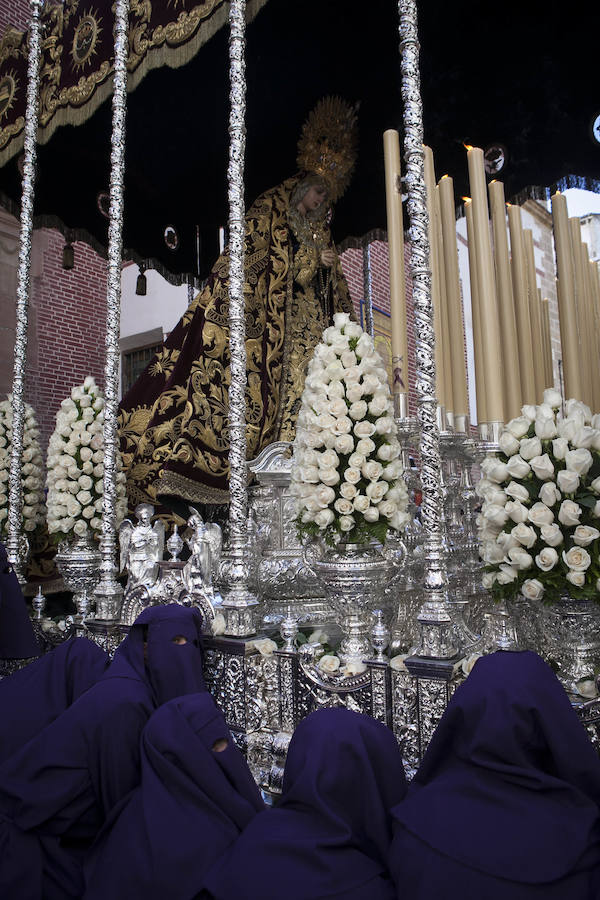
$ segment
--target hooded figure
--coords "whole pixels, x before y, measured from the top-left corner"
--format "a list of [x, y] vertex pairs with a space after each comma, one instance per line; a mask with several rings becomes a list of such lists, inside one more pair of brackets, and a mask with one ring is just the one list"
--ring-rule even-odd
[[76, 637], [64, 642], [44, 655], [0, 682], [0, 764], [4, 761], [60, 715], [82, 694], [97, 682], [108, 666], [109, 660], [107, 653], [87, 638]]
[[95, 845], [86, 867], [86, 900], [166, 900], [192, 900], [199, 892], [208, 869], [235, 840], [264, 804], [243, 756], [235, 746], [223, 716], [208, 692], [175, 699], [159, 708], [151, 717], [142, 735], [141, 785], [114, 811]]
[[498, 652], [478, 660], [466, 682], [457, 690], [434, 734], [407, 799], [393, 810], [395, 832], [390, 866], [398, 888], [398, 897], [425, 900], [438, 896], [492, 900], [589, 900], [600, 897], [600, 762], [563, 689], [550, 668], [533, 652]]
[[[149, 717], [160, 704], [180, 695], [204, 690], [201, 647], [201, 619], [197, 610], [173, 605], [148, 608], [138, 617], [103, 677], [43, 731], [0, 766], [0, 896], [50, 900], [81, 896], [83, 889], [81, 862], [83, 856], [113, 807], [140, 782], [140, 735]], [[38, 841], [36, 854], [32, 849], [34, 836]]]
[[39, 656], [41, 651], [35, 636], [27, 608], [25, 599], [17, 578], [8, 560], [5, 546], [0, 541], [0, 659], [24, 659]]
[[282, 797], [277, 807], [255, 817], [231, 849], [213, 869], [206, 881], [207, 896], [219, 900], [232, 900], [251, 896], [247, 886], [253, 885], [260, 900], [322, 900], [389, 900], [396, 896], [386, 867], [392, 838], [390, 809], [404, 798], [406, 787], [402, 758], [393, 734], [387, 727], [369, 717], [340, 708], [315, 711], [299, 724], [290, 743], [284, 774]]

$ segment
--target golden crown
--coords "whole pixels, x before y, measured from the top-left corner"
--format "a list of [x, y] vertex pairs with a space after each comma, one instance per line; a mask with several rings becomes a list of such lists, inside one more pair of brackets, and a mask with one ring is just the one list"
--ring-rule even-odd
[[339, 97], [329, 96], [319, 101], [304, 123], [298, 145], [297, 165], [303, 170], [320, 175], [325, 179], [329, 188], [330, 199], [333, 203], [340, 198], [348, 187], [356, 161], [358, 140], [357, 110]]

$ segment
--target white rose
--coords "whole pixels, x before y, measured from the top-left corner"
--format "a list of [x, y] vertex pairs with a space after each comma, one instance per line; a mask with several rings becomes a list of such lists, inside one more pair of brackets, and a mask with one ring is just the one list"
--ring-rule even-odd
[[526, 579], [521, 586], [521, 592], [524, 597], [530, 600], [536, 601], [542, 599], [544, 592], [544, 585], [537, 579]]
[[549, 406], [553, 409], [557, 409], [561, 407], [562, 403], [562, 397], [559, 391], [553, 388], [547, 388], [543, 393], [543, 402]]
[[393, 459], [384, 469], [382, 475], [383, 479], [390, 481], [395, 481], [400, 478], [403, 472], [401, 461], [398, 459]]
[[553, 451], [554, 458], [558, 460], [563, 460], [567, 451], [569, 450], [569, 442], [564, 438], [557, 438], [552, 441]]
[[521, 455], [513, 455], [505, 466], [506, 472], [506, 477], [509, 476], [512, 478], [525, 478], [531, 471], [529, 463], [522, 459]]
[[527, 508], [519, 501], [508, 501], [505, 506], [504, 509], [506, 516], [501, 525], [502, 526], [508, 517], [513, 521], [517, 523], [523, 523], [527, 521], [529, 516]]
[[499, 449], [507, 456], [511, 456], [519, 451], [519, 441], [508, 431], [504, 430], [500, 436], [499, 441]]
[[388, 407], [389, 401], [388, 397], [385, 393], [380, 391], [374, 395], [368, 406], [368, 410], [370, 414], [377, 417], [388, 411]]
[[590, 486], [591, 490], [595, 493], [600, 494], [600, 477], [597, 477], [591, 482]]
[[[513, 419], [507, 423], [506, 428], [515, 438], [520, 439], [526, 435], [530, 426], [530, 420], [526, 416], [522, 416]], [[535, 412], [533, 417], [535, 419]]]
[[334, 504], [335, 510], [342, 515], [350, 515], [354, 509], [353, 504], [351, 501], [341, 497], [336, 500]]
[[211, 624], [211, 630], [213, 635], [217, 636], [221, 635], [225, 633], [226, 625], [226, 621], [224, 616], [220, 613], [216, 613], [213, 620]]
[[393, 418], [389, 416], [382, 416], [377, 420], [375, 424], [376, 430], [378, 434], [392, 434], [395, 429], [395, 424]]
[[574, 494], [578, 489], [580, 481], [579, 475], [572, 471], [566, 470], [560, 470], [557, 474], [557, 481], [558, 487], [564, 494]]
[[378, 448], [377, 453], [377, 457], [385, 462], [389, 461], [394, 458], [397, 458], [398, 454], [398, 451], [395, 446], [389, 443], [384, 443]]
[[528, 502], [530, 498], [529, 493], [523, 485], [511, 480], [508, 486], [504, 489], [506, 494], [522, 502]]
[[341, 361], [344, 367], [347, 368], [357, 365], [357, 359], [356, 355], [353, 350], [346, 349], [341, 352]]
[[537, 542], [537, 534], [534, 528], [522, 522], [511, 529], [510, 535], [522, 545], [529, 549]]
[[[348, 389], [349, 385], [355, 384], [359, 382], [361, 376], [361, 372], [360, 368], [356, 365], [344, 370], [343, 371], [343, 379]], [[363, 394], [366, 393], [364, 386], [363, 387]]]
[[363, 464], [366, 462], [366, 457], [363, 453], [355, 452], [349, 458], [348, 462], [349, 466], [359, 469], [361, 469]]
[[319, 468], [316, 466], [308, 466], [300, 468], [300, 480], [306, 483], [316, 484], [320, 482], [320, 477]]
[[375, 506], [369, 506], [363, 514], [365, 520], [370, 523], [374, 522], [378, 520], [380, 516], [378, 508]]
[[364, 477], [370, 481], [377, 481], [380, 477], [383, 471], [383, 465], [375, 460], [365, 461], [361, 469], [361, 472]]
[[558, 561], [558, 552], [552, 547], [544, 547], [535, 558], [535, 563], [539, 569], [545, 572], [550, 571], [555, 566]]
[[354, 438], [349, 434], [341, 434], [336, 436], [335, 441], [335, 450], [339, 453], [345, 455], [352, 453], [354, 446]]
[[[327, 406], [327, 412], [336, 419], [346, 416], [347, 410], [347, 405], [345, 400], [338, 397], [336, 397], [328, 401]], [[333, 427], [332, 422], [325, 427]]]
[[93, 482], [91, 478], [87, 475], [81, 475], [78, 480], [78, 484], [82, 490], [89, 490], [92, 488]]
[[349, 339], [354, 338], [360, 338], [363, 333], [362, 328], [356, 323], [351, 321], [344, 326], [344, 333]]
[[537, 502], [530, 508], [528, 518], [531, 523], [539, 527], [546, 524], [551, 524], [554, 520], [554, 514], [543, 502]]
[[546, 506], [551, 507], [562, 499], [562, 495], [553, 482], [545, 482], [542, 486], [539, 492], [539, 498]]
[[565, 439], [570, 442], [572, 441], [577, 430], [583, 423], [569, 418], [560, 420], [557, 424], [557, 430], [560, 437]]
[[344, 398], [345, 394], [344, 387], [341, 381], [331, 381], [326, 388], [327, 395], [330, 399], [337, 398]]
[[569, 568], [575, 571], [584, 572], [588, 569], [591, 563], [591, 557], [587, 550], [579, 546], [574, 546], [568, 551], [562, 551], [562, 558], [564, 562]]
[[87, 490], [82, 490], [77, 493], [76, 498], [79, 503], [84, 506], [88, 505], [91, 501], [92, 497], [91, 493]]
[[357, 383], [353, 383], [348, 386], [346, 390], [346, 396], [347, 400], [351, 403], [358, 402], [362, 397], [364, 392], [361, 384]]
[[339, 458], [335, 451], [331, 450], [327, 450], [320, 454], [319, 462], [319, 467], [324, 469], [335, 468], [339, 465]]
[[559, 546], [563, 542], [564, 538], [561, 529], [555, 522], [551, 524], [546, 524], [542, 525], [540, 530], [541, 536], [545, 543], [553, 547]]
[[317, 512], [314, 517], [314, 522], [320, 529], [324, 529], [330, 525], [334, 521], [335, 517], [334, 513], [331, 509], [327, 508], [326, 509], [322, 509]]
[[335, 492], [332, 487], [326, 485], [322, 485], [316, 488], [313, 495], [319, 507], [324, 508], [328, 506], [335, 499]]
[[361, 471], [354, 467], [350, 466], [344, 471], [344, 480], [352, 484], [357, 484], [361, 479]]
[[372, 503], [378, 503], [382, 500], [388, 489], [388, 483], [384, 481], [377, 481], [375, 482], [371, 482], [366, 488], [366, 494], [370, 499]]
[[339, 670], [341, 675], [345, 677], [350, 677], [358, 674], [362, 674], [367, 668], [365, 664], [357, 661], [353, 660], [347, 663]]
[[[532, 423], [535, 419], [537, 415], [538, 408], [534, 405], [524, 405], [521, 409], [521, 417], [527, 420], [527, 422]], [[523, 435], [515, 435], [519, 437]]]
[[[329, 430], [324, 430], [321, 434], [323, 444], [326, 449], [333, 449], [335, 445], [336, 439], [336, 433]], [[337, 422], [342, 421], [341, 419]]]
[[565, 462], [567, 470], [575, 472], [580, 476], [586, 474], [593, 464], [593, 457], [589, 450], [583, 448], [567, 451], [565, 455]]
[[583, 587], [585, 584], [585, 573], [574, 570], [570, 570], [566, 575], [566, 579], [575, 586], [579, 587]]
[[271, 656], [273, 652], [277, 649], [277, 644], [273, 640], [266, 638], [262, 639], [252, 641], [253, 646], [257, 649], [261, 656]]
[[333, 431], [335, 435], [348, 434], [352, 431], [352, 421], [348, 416], [344, 415], [336, 420], [333, 427]]
[[[507, 476], [509, 473], [509, 464], [505, 464], [494, 458], [483, 460], [481, 468], [487, 479], [497, 484], [507, 480]], [[511, 458], [510, 463], [512, 463], [514, 459], [521, 459], [518, 456]], [[529, 467], [526, 463], [528, 473]]]
[[370, 373], [363, 376], [362, 380], [364, 395], [374, 395], [380, 387], [380, 383], [378, 377], [374, 373]]
[[487, 590], [491, 589], [496, 579], [496, 573], [484, 573], [482, 576], [482, 586]]
[[370, 501], [367, 496], [362, 494], [358, 494], [353, 501], [353, 507], [357, 512], [364, 513], [366, 509], [370, 506]]
[[327, 673], [332, 673], [338, 670], [340, 666], [340, 659], [336, 656], [327, 653], [320, 658], [317, 664], [318, 668]]
[[524, 570], [530, 568], [534, 562], [533, 557], [522, 548], [520, 547], [515, 547], [508, 550], [507, 557], [508, 562], [519, 570]]
[[554, 475], [554, 466], [548, 454], [544, 454], [535, 457], [530, 460], [531, 467], [537, 477], [541, 480], [551, 479]]
[[501, 563], [504, 559], [505, 553], [501, 546], [494, 542], [487, 542], [481, 546], [480, 553], [482, 560], [489, 565], [493, 565]]
[[581, 507], [573, 501], [569, 500], [564, 500], [561, 505], [558, 515], [559, 522], [568, 527], [579, 525], [579, 519], [582, 513]]
[[82, 509], [81, 515], [86, 519], [90, 519], [94, 517], [96, 511], [93, 506], [87, 506]]
[[582, 525], [578, 525], [573, 534], [573, 539], [576, 544], [583, 547], [589, 546], [594, 541], [600, 537], [600, 530], [597, 529], [591, 526]]
[[94, 434], [89, 444], [89, 446], [92, 450], [96, 452], [100, 451], [103, 445], [103, 436], [100, 432], [96, 434]]
[[327, 365], [323, 374], [322, 378], [328, 382], [332, 380], [341, 380], [345, 377], [346, 373], [342, 364], [339, 360], [335, 360]]
[[356, 447], [356, 452], [360, 454], [365, 457], [369, 456], [376, 448], [375, 444], [370, 437], [363, 437], [357, 442]]
[[517, 570], [513, 566], [506, 564], [500, 564], [500, 570], [497, 576], [497, 582], [502, 585], [512, 583], [518, 576]]
[[595, 505], [592, 511], [592, 515], [595, 517], [600, 517], [600, 500], [596, 501]]
[[595, 429], [588, 426], [580, 426], [575, 432], [572, 442], [576, 448], [587, 448], [591, 447], [596, 433]]
[[352, 403], [349, 409], [348, 413], [351, 418], [355, 420], [362, 420], [366, 416], [368, 407], [366, 402], [362, 399]]
[[557, 434], [557, 431], [555, 423], [553, 419], [545, 418], [537, 418], [535, 421], [535, 435], [542, 440], [549, 440], [555, 438]]
[[331, 415], [331, 414], [327, 412], [321, 414], [317, 416], [317, 427], [321, 429], [333, 429], [336, 424], [336, 418]]
[[387, 494], [386, 499], [382, 500], [379, 504], [378, 508], [379, 508], [380, 515], [386, 518], [391, 518], [398, 510], [397, 504], [392, 501], [387, 499]]
[[354, 517], [349, 515], [347, 516], [341, 516], [339, 520], [339, 525], [341, 530], [346, 532], [351, 531], [355, 524]]
[[526, 438], [520, 441], [520, 456], [524, 459], [529, 461], [534, 457], [538, 457], [541, 453], [542, 449], [541, 442], [537, 436], [532, 438]]
[[74, 497], [68, 500], [67, 507], [68, 515], [72, 517], [78, 517], [81, 513], [81, 506], [77, 500]]
[[370, 422], [366, 421], [362, 421], [354, 424], [354, 432], [357, 437], [362, 438], [369, 438], [376, 432], [376, 428], [374, 424]]
[[340, 476], [338, 471], [333, 468], [324, 468], [320, 470], [320, 479], [322, 483], [328, 486], [332, 486], [338, 484], [340, 480]]
[[503, 531], [498, 534], [492, 541], [501, 547], [504, 555], [506, 555], [508, 549], [519, 545], [519, 541], [517, 539], [512, 533], [515, 529], [523, 526], [527, 528], [530, 526], [525, 526], [521, 522], [519, 526], [514, 526], [510, 533]]
[[358, 494], [357, 489], [354, 485], [347, 482], [343, 482], [340, 487], [340, 492], [342, 496], [346, 499], [351, 500]]
[[87, 534], [88, 530], [88, 527], [86, 522], [80, 519], [74, 523], [73, 527], [73, 531], [76, 535], [81, 537]]

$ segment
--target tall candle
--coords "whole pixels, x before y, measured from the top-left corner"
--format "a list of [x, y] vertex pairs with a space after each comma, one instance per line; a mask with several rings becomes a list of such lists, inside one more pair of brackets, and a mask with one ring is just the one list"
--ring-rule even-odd
[[383, 138], [385, 169], [387, 224], [388, 237], [392, 347], [393, 392], [395, 416], [408, 415], [408, 361], [404, 253], [400, 153], [398, 132], [391, 129], [384, 132]]
[[551, 346], [550, 330], [549, 307], [548, 300], [542, 297], [541, 289], [538, 289], [538, 300], [540, 311], [541, 328], [543, 340], [544, 378], [546, 388], [553, 386], [552, 351]]
[[504, 422], [504, 397], [502, 377], [502, 361], [500, 337], [500, 327], [490, 237], [488, 208], [483, 153], [482, 149], [471, 147], [467, 152], [470, 188], [472, 200], [474, 234], [481, 319], [481, 336], [483, 344], [487, 416], [489, 422]]
[[532, 351], [536, 392], [536, 401], [540, 404], [545, 387], [542, 334], [541, 327], [541, 317], [539, 304], [533, 238], [531, 229], [523, 229], [523, 235], [525, 254], [532, 338]]
[[443, 352], [443, 372], [446, 414], [449, 426], [453, 428], [454, 424], [453, 381], [452, 374], [450, 340], [450, 322], [448, 305], [447, 282], [443, 242], [439, 187], [436, 185], [434, 196], [434, 208], [436, 237], [437, 267], [440, 278], [440, 316]]
[[557, 193], [552, 196], [552, 208], [557, 274], [557, 287], [563, 373], [566, 397], [582, 398], [582, 392], [578, 331], [574, 287], [573, 259], [566, 201], [564, 195]]
[[465, 346], [463, 310], [461, 295], [456, 234], [455, 204], [453, 179], [446, 175], [439, 181], [439, 192], [443, 242], [444, 264], [446, 275], [446, 291], [449, 321], [449, 353], [451, 361], [453, 398], [453, 406], [456, 430], [465, 430], [469, 411], [468, 404], [467, 378], [465, 356]]
[[497, 292], [500, 318], [506, 411], [507, 420], [519, 415], [523, 401], [521, 394], [521, 385], [516, 318], [509, 255], [506, 221], [506, 210], [503, 184], [497, 181], [492, 181], [489, 186], [490, 205], [494, 239], [494, 250]]
[[511, 268], [517, 328], [518, 349], [522, 399], [525, 404], [533, 404], [537, 402], [532, 351], [532, 336], [529, 310], [524, 251], [520, 207], [508, 204], [508, 215], [511, 245]]
[[479, 289], [479, 281], [477, 267], [477, 258], [474, 250], [475, 242], [472, 203], [471, 199], [465, 199], [465, 213], [467, 225], [467, 235], [469, 255], [469, 263], [473, 330], [473, 339], [476, 388], [476, 404], [478, 425], [489, 422], [486, 404], [485, 373], [483, 358], [483, 343], [481, 333], [481, 323]]
[[441, 294], [440, 272], [439, 265], [438, 234], [436, 224], [435, 197], [435, 187], [436, 189], [433, 155], [431, 148], [425, 146], [424, 173], [427, 195], [427, 206], [429, 221], [430, 264], [431, 272], [431, 290], [433, 310], [435, 344], [436, 392], [438, 403], [446, 409], [446, 394], [444, 354], [444, 339], [442, 325]]
[[590, 269], [589, 247], [587, 243], [582, 242], [581, 246], [583, 271], [586, 335], [588, 346], [588, 357], [590, 361], [590, 403], [594, 412], [600, 409], [600, 384], [598, 376], [598, 364], [599, 360], [597, 350], [598, 346], [594, 308], [592, 275]]
[[590, 369], [591, 363], [585, 308], [585, 284], [583, 270], [583, 260], [581, 234], [581, 228], [579, 219], [571, 217], [569, 220], [574, 266], [575, 306], [577, 313], [580, 353], [580, 364], [582, 391], [581, 399], [588, 405], [592, 405], [591, 373]]

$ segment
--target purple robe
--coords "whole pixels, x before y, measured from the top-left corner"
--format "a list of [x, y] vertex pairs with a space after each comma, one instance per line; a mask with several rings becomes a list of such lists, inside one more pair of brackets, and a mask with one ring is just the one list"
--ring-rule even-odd
[[600, 897], [600, 761], [556, 676], [536, 654], [498, 652], [478, 660], [466, 682], [458, 688], [436, 730], [406, 800], [393, 810], [396, 825], [390, 865], [401, 897], [424, 900], [439, 896], [493, 900], [589, 900]]
[[[103, 677], [52, 723], [0, 767], [0, 897], [16, 896], [21, 877], [36, 878], [44, 891], [37, 896], [46, 900], [81, 896], [82, 889], [81, 852], [91, 844], [112, 808], [140, 783], [140, 734], [156, 706], [179, 695], [204, 690], [200, 642], [201, 622], [199, 612], [173, 604], [148, 608], [138, 617]], [[40, 840], [40, 869], [35, 873], [28, 847], [34, 834]], [[172, 642], [179, 635], [188, 641], [183, 646]]]
[[87, 638], [71, 638], [0, 682], [0, 764], [60, 715], [82, 694], [97, 682], [108, 666], [109, 661], [108, 654]]
[[5, 546], [0, 541], [0, 659], [23, 659], [39, 656], [41, 651], [34, 634], [25, 599], [17, 578], [8, 560]]
[[[264, 804], [243, 756], [235, 746], [223, 716], [208, 692], [175, 699], [162, 706], [152, 716], [142, 734], [141, 784], [110, 817], [92, 851], [86, 867], [86, 900], [165, 900], [192, 900], [201, 890], [203, 879], [211, 865], [235, 840]], [[212, 749], [216, 741], [227, 740], [227, 748], [220, 753]]]
[[276, 808], [259, 814], [251, 822], [233, 847], [213, 869], [206, 881], [207, 896], [220, 900], [256, 897], [262, 900], [320, 900], [389, 900], [396, 896], [387, 869], [387, 862], [392, 836], [391, 808], [400, 802], [407, 790], [401, 755], [393, 734], [387, 727], [369, 717], [340, 708], [315, 711], [299, 724], [290, 743], [284, 774], [282, 797]]

